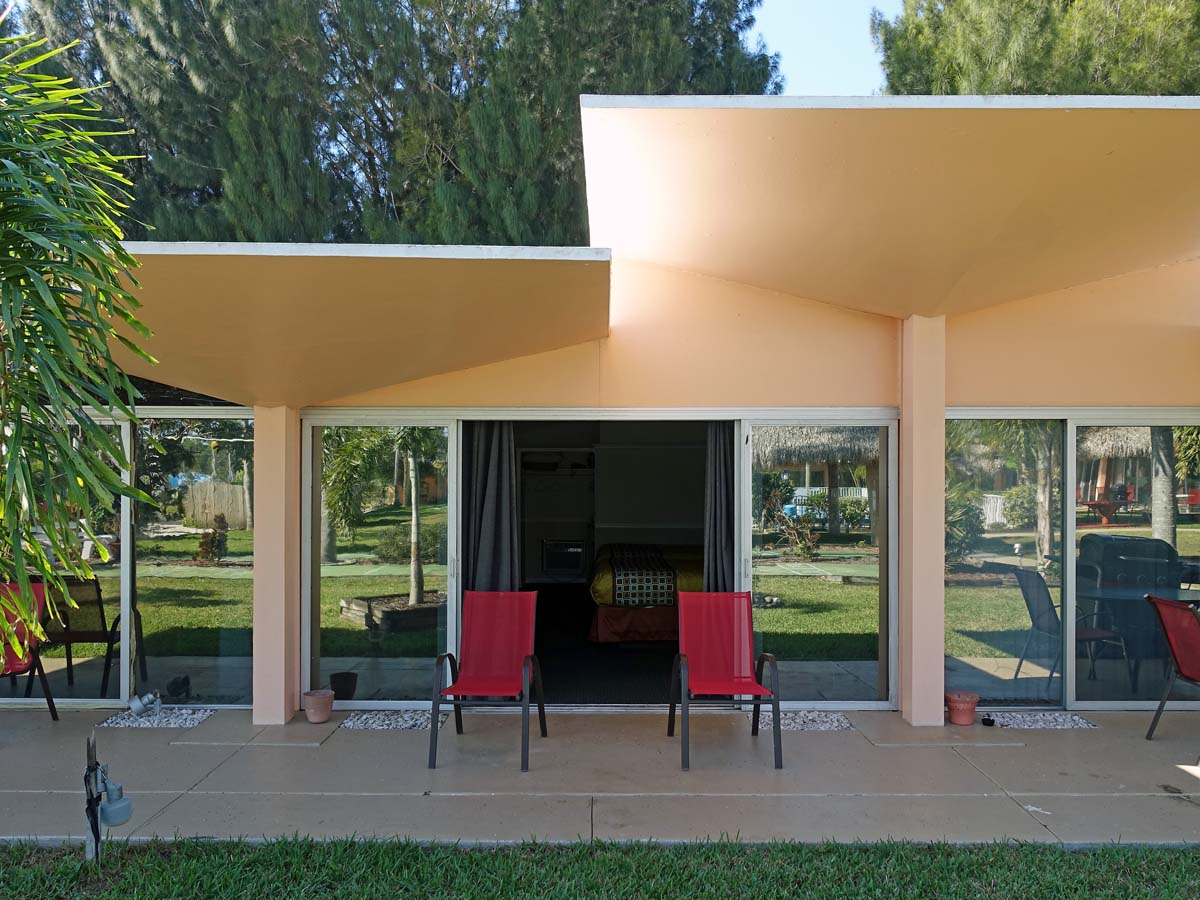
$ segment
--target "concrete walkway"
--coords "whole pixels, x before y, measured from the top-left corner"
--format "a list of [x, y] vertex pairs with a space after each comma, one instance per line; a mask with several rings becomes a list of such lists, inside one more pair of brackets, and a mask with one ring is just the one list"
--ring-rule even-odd
[[[677, 740], [666, 738], [662, 714], [549, 714], [550, 738], [532, 738], [531, 772], [519, 773], [519, 717], [467, 712], [465, 736], [443, 729], [438, 770], [425, 769], [428, 731], [359, 731], [302, 722], [273, 727], [252, 726], [247, 711], [223, 711], [193, 729], [97, 729], [100, 755], [136, 803], [133, 820], [113, 836], [372, 836], [472, 842], [597, 839], [673, 841], [728, 836], [746, 840], [904, 840], [1200, 843], [1200, 714], [1168, 712], [1153, 743], [1142, 739], [1149, 713], [1088, 714], [1098, 730], [1032, 731], [989, 728], [911, 729], [895, 713], [851, 713], [854, 730], [828, 733], [784, 732], [785, 770], [771, 768], [769, 732], [753, 740], [743, 713], [701, 713], [693, 718], [692, 771], [680, 772]], [[54, 724], [44, 711], [0, 711], [0, 837], [78, 838], [83, 830], [81, 781], [85, 737], [104, 712], [67, 712]]]

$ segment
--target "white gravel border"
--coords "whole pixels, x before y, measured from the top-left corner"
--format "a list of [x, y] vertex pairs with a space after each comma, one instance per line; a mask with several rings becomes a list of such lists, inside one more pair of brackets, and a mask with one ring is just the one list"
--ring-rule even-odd
[[[781, 712], [780, 731], [798, 731], [821, 732], [850, 731], [854, 729], [848, 718], [843, 713], [809, 710], [799, 711]], [[772, 712], [763, 709], [760, 720], [760, 729], [770, 729], [773, 723]], [[748, 718], [752, 717], [752, 712], [747, 714]]]
[[1098, 728], [1096, 724], [1074, 713], [1062, 712], [1035, 712], [1025, 713], [999, 712], [990, 714], [997, 727], [1020, 729], [1052, 729], [1057, 730]]
[[[351, 730], [429, 730], [431, 718], [430, 712], [405, 710], [383, 710], [381, 711], [355, 711], [343, 719], [339, 727]], [[439, 728], [444, 725], [449, 718], [448, 714], [440, 715]]]
[[150, 714], [142, 718], [135, 717], [131, 711], [125, 711], [114, 715], [100, 723], [98, 727], [121, 728], [192, 728], [209, 718], [216, 710], [211, 708], [187, 707], [163, 708], [159, 714]]

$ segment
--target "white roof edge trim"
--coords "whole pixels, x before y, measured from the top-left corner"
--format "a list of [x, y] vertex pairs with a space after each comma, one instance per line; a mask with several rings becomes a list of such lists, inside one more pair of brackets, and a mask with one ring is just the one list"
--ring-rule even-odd
[[710, 110], [715, 109], [776, 110], [935, 109], [1029, 109], [1070, 110], [1081, 109], [1170, 110], [1200, 110], [1200, 97], [1180, 96], [1090, 95], [884, 95], [860, 96], [733, 95], [600, 95], [582, 94], [580, 98], [581, 109]]
[[125, 241], [122, 246], [134, 256], [166, 256], [324, 257], [401, 259], [577, 261], [582, 262], [611, 262], [611, 251], [606, 248], [582, 247], [532, 247], [460, 245], [306, 243], [258, 242], [183, 242]]

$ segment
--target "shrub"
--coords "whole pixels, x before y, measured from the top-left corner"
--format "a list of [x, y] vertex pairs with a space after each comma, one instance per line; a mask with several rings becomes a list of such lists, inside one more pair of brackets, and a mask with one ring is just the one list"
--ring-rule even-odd
[[842, 499], [839, 508], [842, 521], [848, 528], [858, 528], [866, 521], [869, 515], [869, 500], [864, 497], [849, 497]]
[[193, 558], [197, 560], [216, 562], [224, 558], [228, 551], [228, 534], [229, 528], [227, 520], [223, 513], [219, 513], [214, 517], [212, 529], [201, 533], [199, 547]]
[[[1003, 515], [1008, 527], [1015, 529], [1035, 528], [1037, 520], [1037, 497], [1036, 486], [1032, 483], [1022, 483], [1003, 492]], [[1060, 509], [1061, 493], [1057, 478], [1052, 481], [1052, 493], [1051, 508], [1056, 511]]]
[[973, 492], [962, 486], [948, 486], [946, 490], [945, 505], [945, 557], [947, 566], [960, 562], [973, 550], [977, 547], [985, 531], [984, 515], [981, 508], [976, 504]]
[[[384, 531], [375, 550], [375, 558], [382, 563], [405, 564], [410, 563], [410, 526], [406, 524], [391, 527]], [[444, 562], [446, 557], [447, 537], [447, 529], [445, 524], [436, 522], [419, 525], [419, 554], [422, 562], [434, 564]]]
[[788, 517], [781, 512], [775, 518], [774, 525], [779, 537], [775, 546], [780, 547], [804, 560], [814, 560], [820, 537], [810, 516]]

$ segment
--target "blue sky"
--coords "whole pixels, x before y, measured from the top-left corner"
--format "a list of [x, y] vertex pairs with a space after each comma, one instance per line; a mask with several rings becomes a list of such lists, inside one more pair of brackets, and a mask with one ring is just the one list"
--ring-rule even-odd
[[872, 8], [877, 7], [891, 18], [897, 15], [903, 0], [764, 0], [757, 14], [755, 30], [763, 36], [770, 50], [781, 54], [781, 70], [786, 80], [783, 93], [791, 95], [869, 95], [881, 92], [883, 75], [870, 37], [869, 21]]

